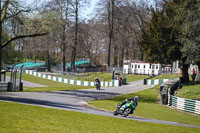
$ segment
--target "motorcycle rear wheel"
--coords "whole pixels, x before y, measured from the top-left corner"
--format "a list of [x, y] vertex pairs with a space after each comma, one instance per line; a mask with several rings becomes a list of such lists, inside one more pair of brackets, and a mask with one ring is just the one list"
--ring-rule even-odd
[[125, 117], [129, 115], [131, 111], [131, 109], [130, 108], [126, 108], [123, 113], [122, 116]]

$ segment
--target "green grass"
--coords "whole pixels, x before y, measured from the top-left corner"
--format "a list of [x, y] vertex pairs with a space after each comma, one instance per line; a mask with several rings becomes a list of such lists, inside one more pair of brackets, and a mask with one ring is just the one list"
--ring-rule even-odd
[[128, 74], [130, 75], [126, 75], [127, 81], [127, 82], [131, 82], [139, 80], [142, 80], [148, 78], [148, 76], [142, 75], [134, 75]]
[[[105, 73], [99, 72], [95, 72], [97, 73], [90, 72], [92, 73], [86, 73], [83, 75], [77, 75], [76, 79], [82, 81], [94, 81], [95, 77], [97, 77], [101, 80], [99, 81], [111, 81], [112, 79], [112, 73], [107, 73], [103, 72]], [[148, 78], [148, 76], [138, 75], [133, 75], [129, 74], [131, 75], [126, 75], [127, 81], [128, 82], [132, 82], [137, 80], [141, 80], [147, 78]], [[53, 76], [59, 77], [66, 78], [70, 79], [71, 78], [67, 75], [55, 75]], [[75, 78], [74, 76], [73, 78]]]
[[39, 87], [24, 89], [24, 91], [50, 91], [65, 90], [69, 90], [84, 89], [94, 88], [94, 86], [84, 86], [72, 85], [64, 83], [62, 83], [46, 79], [42, 78], [41, 78], [27, 74], [23, 73], [22, 80], [28, 81], [34, 83], [49, 86], [47, 87]]
[[103, 72], [105, 73], [99, 72], [90, 72], [88, 73], [84, 73], [83, 75], [79, 75], [72, 77], [71, 77], [68, 75], [53, 75], [53, 76], [65, 78], [69, 79], [74, 78], [77, 80], [84, 81], [94, 81], [95, 77], [97, 77], [102, 81], [111, 81], [112, 79], [112, 73], [107, 73]]
[[117, 119], [117, 118], [101, 116], [81, 113], [75, 112], [58, 110], [39, 107], [14, 103], [0, 102], [0, 131], [2, 133], [126, 133], [130, 132], [139, 133], [192, 133], [198, 133], [199, 129], [194, 128], [180, 127], [168, 125], [148, 123], [143, 122], [139, 122], [131, 120]]
[[[32, 88], [28, 87], [25, 87], [24, 91], [49, 91], [66, 90], [72, 90], [81, 89], [85, 89], [96, 88], [93, 86], [84, 86], [72, 85], [58, 82], [42, 78], [37, 77], [32, 75], [23, 73], [22, 78], [22, 80], [27, 81], [34, 83], [49, 86], [47, 87], [36, 87]], [[110, 73], [90, 73], [90, 75], [88, 79], [94, 79], [96, 76], [100, 78], [100, 80], [104, 78], [110, 79], [112, 77]], [[147, 78], [147, 76], [133, 75], [127, 75], [127, 81], [130, 82]], [[10, 76], [10, 73], [7, 73], [7, 76]], [[83, 81], [88, 81], [83, 78], [82, 80]]]
[[200, 116], [195, 115], [184, 112], [181, 112], [159, 104], [157, 98], [158, 100], [158, 90], [159, 86], [156, 86], [156, 87], [142, 91], [126, 95], [115, 97], [110, 99], [91, 101], [89, 101], [89, 104], [96, 107], [101, 108], [112, 111], [115, 109], [115, 104], [124, 101], [124, 99], [130, 97], [134, 97], [135, 95], [139, 96], [139, 105], [135, 111], [133, 115], [138, 116], [140, 116], [146, 118], [156, 119], [160, 120], [177, 122], [181, 123], [197, 125], [200, 125]]
[[179, 74], [162, 74], [153, 78], [151, 79], [171, 79], [180, 78], [182, 76]]
[[200, 83], [199, 82], [197, 83], [193, 82], [195, 83], [191, 83], [187, 85], [183, 85], [183, 88], [177, 90], [179, 91], [176, 92], [178, 97], [183, 97], [189, 99], [196, 99], [200, 100]]

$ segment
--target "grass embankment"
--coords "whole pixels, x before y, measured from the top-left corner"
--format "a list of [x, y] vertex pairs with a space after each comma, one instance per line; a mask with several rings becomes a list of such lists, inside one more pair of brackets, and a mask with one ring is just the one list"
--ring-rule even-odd
[[[72, 90], [81, 89], [85, 89], [96, 88], [93, 86], [84, 86], [72, 85], [58, 82], [42, 78], [41, 78], [31, 75], [23, 73], [22, 78], [22, 80], [27, 81], [34, 83], [44, 85], [49, 87], [33, 87], [35, 88], [27, 87], [23, 87], [25, 88], [24, 91], [49, 91], [66, 90]], [[94, 79], [95, 77], [99, 77], [101, 81], [101, 79], [105, 79], [109, 81], [112, 81], [107, 79], [111, 79], [112, 75], [109, 73], [88, 73], [89, 75], [87, 79]], [[145, 78], [147, 78], [147, 76], [133, 75], [127, 75], [127, 82], [133, 82], [131, 81], [141, 80]], [[78, 80], [79, 78], [82, 81], [87, 81], [89, 80], [84, 80], [87, 78], [83, 78], [81, 79], [81, 76], [78, 76]], [[10, 73], [7, 73], [7, 76], [10, 76]], [[56, 76], [59, 77], [63, 77], [67, 78], [64, 76]]]
[[[101, 80], [99, 81], [111, 81], [112, 79], [112, 73], [102, 72], [104, 73], [100, 72], [91, 72], [89, 73], [84, 73], [83, 75], [79, 75], [72, 77], [71, 77], [67, 75], [53, 75], [53, 76], [65, 78], [69, 79], [74, 78], [77, 80], [84, 81], [94, 81], [95, 77], [97, 77]], [[148, 78], [148, 76], [138, 75], [125, 75], [126, 79], [127, 77], [127, 82], [132, 82], [137, 80], [141, 80], [147, 78]], [[123, 77], [123, 75], [120, 76]]]
[[[200, 82], [192, 82], [188, 84], [183, 84], [183, 88], [179, 89], [176, 91], [176, 95], [179, 97], [183, 97], [189, 99], [196, 99], [200, 100]], [[160, 75], [156, 77], [152, 78], [153, 79], [173, 79], [181, 77], [181, 75], [179, 74], [163, 74], [161, 75]], [[189, 76], [191, 82], [192, 79], [191, 76]]]
[[152, 79], [171, 79], [180, 78], [181, 76], [181, 74], [161, 74], [161, 75], [151, 78]]
[[100, 72], [90, 72], [88, 73], [87, 73], [75, 75], [72, 77], [71, 77], [68, 75], [55, 75], [51, 74], [56, 77], [60, 77], [68, 79], [75, 78], [76, 80], [85, 81], [91, 81], [93, 82], [96, 76], [97, 77], [101, 80], [99, 81], [111, 81], [112, 79], [112, 73], [110, 73], [102, 72], [104, 73]]
[[195, 99], [200, 100], [200, 82], [195, 82], [197, 83], [193, 82], [189, 84], [184, 84], [182, 88], [180, 90], [179, 88], [177, 92], [176, 92], [178, 97], [183, 97], [189, 99]]
[[127, 82], [131, 82], [139, 80], [142, 80], [148, 78], [148, 76], [144, 75], [129, 75], [131, 74], [127, 75], [126, 74]]
[[23, 73], [22, 80], [28, 81], [34, 83], [44, 85], [49, 87], [36, 87], [32, 88], [24, 89], [24, 91], [50, 91], [65, 90], [69, 90], [84, 89], [94, 88], [94, 86], [84, 86], [72, 85], [58, 82], [42, 78], [41, 78], [27, 74]]
[[109, 117], [94, 115], [75, 112], [44, 108], [40, 107], [25, 105], [14, 103], [0, 102], [0, 128], [0, 132], [5, 133], [12, 133], [10, 132], [17, 133], [56, 133], [124, 133], [128, 132], [143, 133], [183, 133], [187, 132], [188, 133], [198, 133], [200, 129], [173, 126], [169, 125], [155, 124], [151, 123], [139, 122], [131, 120], [127, 120]]
[[156, 86], [156, 87], [146, 90], [130, 94], [116, 97], [110, 99], [91, 101], [89, 101], [89, 104], [96, 107], [101, 108], [112, 111], [115, 109], [115, 104], [118, 103], [119, 103], [125, 100], [125, 98], [137, 96], [139, 96], [139, 105], [135, 111], [133, 115], [148, 118], [160, 120], [177, 122], [181, 123], [197, 125], [200, 125], [200, 117], [198, 116], [183, 112], [178, 111], [174, 109], [171, 109], [165, 106], [159, 104], [157, 98], [158, 100], [158, 90], [159, 86]]

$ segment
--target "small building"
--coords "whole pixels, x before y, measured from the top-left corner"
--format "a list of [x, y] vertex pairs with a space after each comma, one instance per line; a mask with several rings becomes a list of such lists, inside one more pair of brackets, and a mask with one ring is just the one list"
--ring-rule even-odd
[[144, 63], [134, 62], [136, 63], [124, 64], [123, 71], [124, 73], [129, 74], [129, 73], [133, 74], [144, 75], [158, 75], [162, 73], [162, 69], [161, 64], [157, 63]]

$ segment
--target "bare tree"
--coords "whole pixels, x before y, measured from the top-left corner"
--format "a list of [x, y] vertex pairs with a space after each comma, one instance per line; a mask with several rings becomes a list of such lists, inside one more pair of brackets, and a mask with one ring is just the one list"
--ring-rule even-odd
[[74, 39], [74, 45], [70, 46], [72, 47], [71, 62], [71, 70], [74, 70], [75, 68], [75, 63], [77, 51], [78, 39], [78, 32], [79, 16], [79, 9], [82, 5], [83, 7], [86, 2], [87, 4], [87, 0], [74, 0], [74, 2], [72, 4], [73, 8], [74, 6], [75, 20], [75, 24]]
[[8, 22], [10, 19], [14, 19], [18, 21], [23, 25], [23, 20], [19, 18], [21, 17], [19, 15], [25, 12], [29, 12], [30, 10], [31, 9], [27, 9], [19, 4], [20, 2], [21, 1], [13, 0], [8, 0], [2, 1], [0, 0], [0, 43], [1, 41], [0, 50], [0, 70], [1, 72], [2, 54], [2, 48], [3, 48], [9, 44], [13, 41], [18, 39], [30, 37], [42, 36], [48, 34], [45, 32], [39, 32], [31, 34], [29, 33], [23, 33], [16, 35], [9, 34], [10, 36], [10, 38], [4, 42], [1, 42], [2, 38], [2, 30], [5, 29], [4, 23]]
[[53, 32], [59, 33], [58, 34], [54, 36], [57, 37], [57, 41], [61, 44], [59, 46], [62, 51], [62, 65], [63, 71], [66, 71], [66, 48], [69, 46], [68, 41], [68, 37], [69, 31], [72, 26], [73, 23], [72, 22], [70, 19], [72, 16], [73, 9], [72, 2], [71, 0], [52, 0], [45, 5], [45, 9], [43, 10], [48, 10], [48, 12], [55, 14], [54, 16], [54, 20], [52, 22], [52, 26], [53, 24], [55, 28]]

